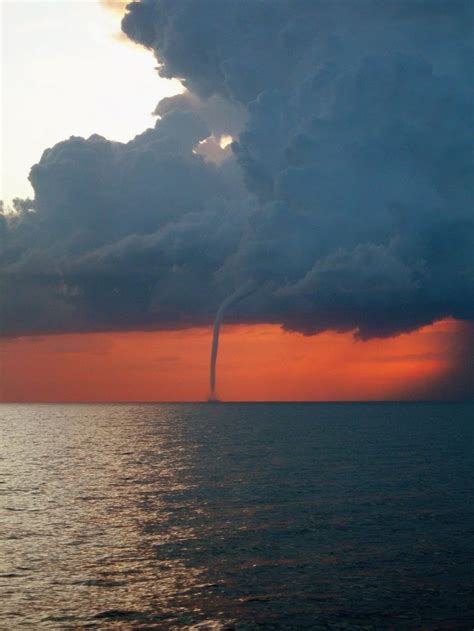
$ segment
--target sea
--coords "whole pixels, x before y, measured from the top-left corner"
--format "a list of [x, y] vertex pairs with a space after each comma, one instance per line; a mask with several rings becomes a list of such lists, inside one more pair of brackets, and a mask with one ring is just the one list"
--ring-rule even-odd
[[327, 403], [137, 404], [4, 404], [0, 406], [0, 629], [133, 629], [252, 630], [257, 629], [470, 630], [474, 629], [474, 403]]

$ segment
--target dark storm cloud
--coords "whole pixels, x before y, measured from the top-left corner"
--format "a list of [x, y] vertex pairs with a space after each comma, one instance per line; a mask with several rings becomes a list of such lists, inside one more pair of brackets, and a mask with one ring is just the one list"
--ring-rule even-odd
[[[472, 76], [474, 4], [464, 0], [365, 0], [345, 2], [325, 0], [144, 0], [130, 4], [122, 25], [127, 36], [155, 51], [162, 76], [180, 78], [189, 92], [160, 102], [158, 125], [124, 146], [98, 137], [69, 139], [46, 152], [30, 174], [35, 193], [34, 214], [27, 207], [8, 225], [2, 277], [10, 296], [3, 327], [5, 333], [38, 329], [116, 327], [209, 322], [221, 299], [251, 280], [260, 288], [234, 309], [235, 318], [280, 323], [286, 328], [310, 334], [326, 329], [352, 330], [364, 338], [397, 334], [449, 315], [466, 320], [474, 319], [474, 253], [473, 172], [474, 81]], [[222, 135], [234, 136], [233, 152], [217, 165], [208, 160]]]
[[30, 179], [35, 191], [35, 202], [16, 201], [17, 215], [6, 216], [4, 246], [2, 252], [2, 329], [4, 334], [17, 334], [35, 331], [81, 330], [152, 325], [186, 324], [209, 320], [213, 309], [220, 296], [213, 285], [214, 274], [238, 244], [245, 216], [242, 207], [248, 197], [233, 159], [214, 165], [193, 152], [193, 148], [211, 133], [204, 121], [189, 110], [180, 108], [165, 114], [155, 129], [150, 129], [126, 144], [110, 142], [99, 136], [69, 139], [45, 151], [39, 163], [32, 168]]
[[222, 275], [228, 274], [234, 285], [253, 277], [269, 289], [267, 319], [277, 318], [288, 328], [311, 333], [327, 328], [343, 330], [357, 328], [359, 336], [391, 335], [447, 315], [470, 319], [474, 312], [474, 218], [472, 209], [474, 100], [469, 58], [473, 58], [473, 4], [468, 2], [389, 0], [384, 2], [278, 1], [144, 2], [132, 5], [122, 25], [129, 36], [154, 49], [162, 63], [161, 75], [185, 77], [186, 85], [203, 97], [216, 94], [246, 106], [248, 121], [234, 148], [248, 187], [261, 202], [237, 253], [229, 258]]

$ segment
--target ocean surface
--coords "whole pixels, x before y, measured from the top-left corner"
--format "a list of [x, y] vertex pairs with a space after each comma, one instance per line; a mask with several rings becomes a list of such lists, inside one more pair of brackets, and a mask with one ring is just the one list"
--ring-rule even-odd
[[474, 629], [474, 405], [470, 404], [224, 404], [0, 405], [0, 629], [317, 629]]

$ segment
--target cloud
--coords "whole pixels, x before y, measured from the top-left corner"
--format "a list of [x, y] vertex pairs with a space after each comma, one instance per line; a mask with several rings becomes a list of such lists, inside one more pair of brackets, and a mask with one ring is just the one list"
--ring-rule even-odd
[[[251, 279], [261, 288], [236, 307], [230, 319], [276, 323], [309, 335], [326, 329], [353, 330], [362, 338], [400, 334], [449, 315], [467, 321], [474, 319], [474, 255], [473, 170], [474, 83], [472, 76], [474, 4], [463, 0], [362, 0], [355, 2], [268, 0], [143, 0], [129, 5], [121, 26], [130, 39], [155, 51], [161, 76], [179, 78], [188, 91], [157, 105], [157, 125], [126, 144], [112, 143], [100, 137], [71, 138], [46, 151], [29, 176], [35, 191], [33, 210], [24, 208], [0, 227], [6, 234], [1, 276], [9, 298], [2, 319], [3, 334], [48, 330], [180, 326], [209, 322], [221, 299]], [[222, 136], [231, 136], [235, 142], [223, 150], [219, 145]]]
[[121, 328], [189, 323], [210, 318], [219, 294], [213, 286], [214, 275], [230, 252], [236, 249], [242, 230], [245, 214], [241, 209], [248, 195], [243, 187], [238, 169], [232, 157], [216, 165], [193, 152], [194, 147], [211, 134], [205, 122], [192, 111], [176, 107], [162, 117], [155, 129], [149, 129], [128, 143], [114, 143], [96, 135], [86, 139], [73, 137], [45, 151], [39, 163], [32, 168], [30, 178], [35, 191], [34, 202], [16, 201], [17, 214], [2, 216], [5, 236], [1, 262], [2, 304], [1, 331], [7, 335], [35, 332]]
[[113, 11], [123, 15], [129, 0], [100, 0], [100, 4], [106, 8]]

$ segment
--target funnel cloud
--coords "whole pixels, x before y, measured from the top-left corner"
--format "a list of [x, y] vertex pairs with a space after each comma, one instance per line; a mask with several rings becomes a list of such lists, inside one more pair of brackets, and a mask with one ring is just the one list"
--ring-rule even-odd
[[216, 389], [216, 366], [219, 342], [220, 327], [227, 309], [233, 304], [241, 300], [252, 293], [256, 288], [254, 283], [250, 282], [235, 291], [222, 302], [217, 311], [214, 323], [210, 363], [210, 400], [217, 400]]

